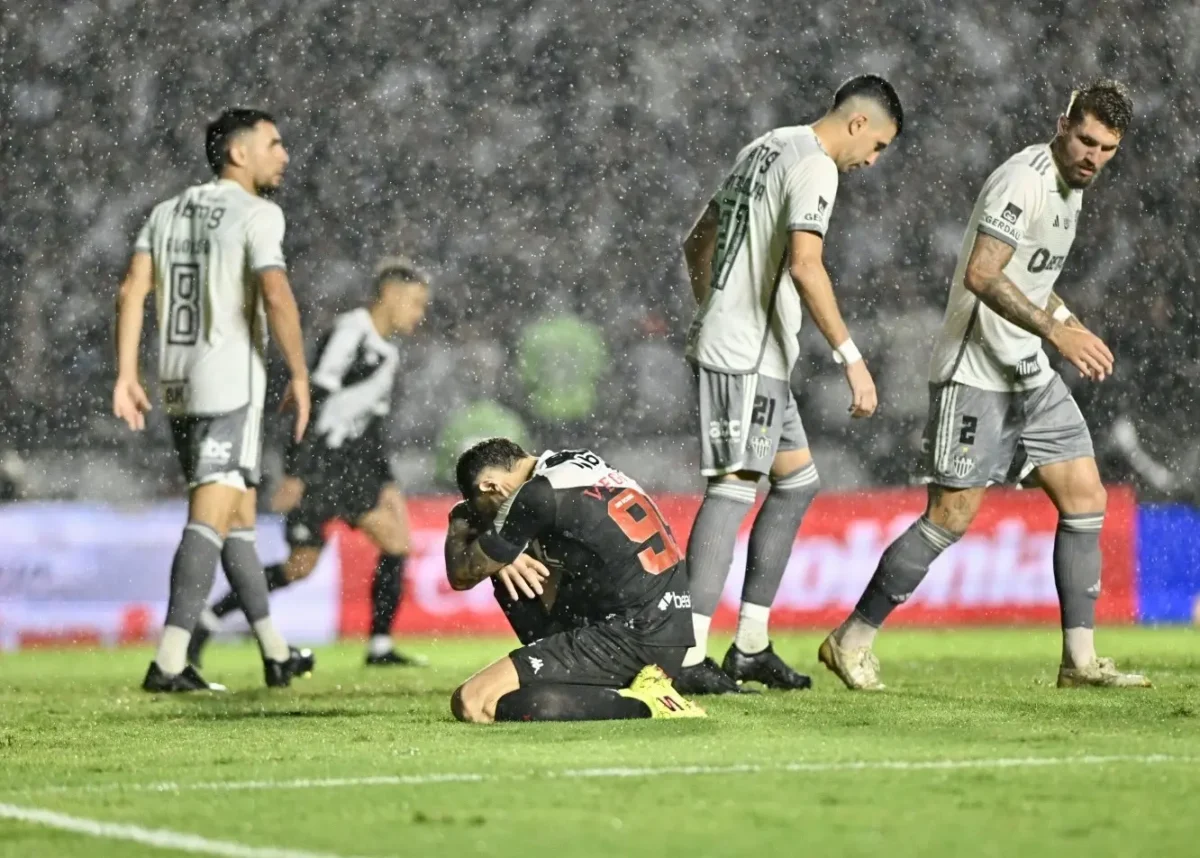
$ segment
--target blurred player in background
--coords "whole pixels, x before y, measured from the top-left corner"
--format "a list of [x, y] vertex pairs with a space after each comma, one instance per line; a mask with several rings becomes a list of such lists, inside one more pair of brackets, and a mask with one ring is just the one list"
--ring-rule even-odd
[[289, 648], [270, 618], [266, 586], [255, 543], [255, 502], [260, 473], [268, 323], [286, 360], [291, 379], [285, 399], [295, 405], [294, 439], [302, 439], [309, 419], [310, 398], [299, 313], [287, 278], [282, 247], [285, 220], [279, 207], [263, 198], [281, 185], [288, 158], [273, 118], [260, 110], [229, 109], [207, 127], [206, 156], [216, 177], [156, 206], [136, 240], [135, 251], [117, 298], [118, 373], [113, 395], [113, 412], [135, 431], [143, 430], [150, 403], [139, 381], [138, 353], [145, 298], [155, 291], [159, 334], [159, 382], [180, 462], [189, 485], [189, 518], [172, 566], [169, 602], [162, 639], [142, 685], [152, 693], [224, 689], [206, 682], [186, 660], [189, 641], [212, 585], [219, 558], [232, 587], [238, 592], [260, 646], [268, 686], [284, 686], [313, 667], [312, 653]]
[[[457, 464], [457, 479], [464, 501], [452, 510], [446, 541], [446, 567], [452, 588], [464, 591], [491, 577], [510, 606], [523, 602], [530, 617], [541, 616], [529, 626], [505, 609], [524, 646], [472, 676], [452, 696], [452, 711], [459, 720], [470, 722], [704, 717], [704, 711], [682, 698], [670, 683], [693, 639], [683, 555], [654, 504], [637, 483], [587, 450], [547, 452], [536, 458], [508, 439], [492, 438], [467, 450]], [[543, 609], [543, 600], [552, 601], [553, 621]], [[539, 559], [531, 554], [534, 542], [539, 546]], [[554, 580], [552, 599], [545, 589]]]
[[876, 633], [894, 608], [907, 600], [926, 575], [932, 562], [963, 535], [979, 510], [987, 487], [1032, 473], [1060, 512], [1053, 556], [1054, 577], [1060, 602], [1063, 641], [1058, 686], [1148, 686], [1145, 676], [1118, 672], [1111, 659], [1097, 658], [1094, 643], [1095, 607], [1101, 585], [1100, 535], [1105, 515], [1106, 494], [1094, 457], [1092, 439], [1081, 412], [1060, 376], [1051, 369], [1042, 342], [1047, 341], [1086, 378], [1100, 382], [1113, 372], [1112, 352], [1068, 311], [1053, 289], [1074, 241], [1084, 192], [1115, 153], [1133, 117], [1132, 101], [1122, 84], [1104, 79], [1075, 92], [1051, 142], [1029, 146], [1011, 157], [989, 176], [977, 200], [964, 236], [941, 331], [932, 358], [930, 415], [924, 438], [924, 476], [930, 484], [927, 511], [884, 552], [876, 572], [851, 616], [821, 644], [819, 658], [852, 689], [883, 689], [872, 647]]
[[[804, 515], [818, 491], [819, 481], [789, 381], [797, 357], [803, 304], [845, 368], [854, 418], [871, 416], [878, 404], [874, 382], [842, 319], [821, 255], [838, 188], [838, 173], [871, 166], [903, 127], [902, 107], [892, 85], [878, 76], [866, 75], [849, 80], [836, 92], [831, 109], [813, 125], [778, 128], [757, 139], [738, 154], [734, 167], [687, 237], [683, 247], [698, 312], [689, 334], [688, 357], [697, 369], [701, 412], [702, 474], [710, 480], [687, 547], [696, 641], [675, 684], [684, 693], [737, 693], [739, 681], [752, 680], [780, 689], [804, 689], [812, 683], [775, 655], [768, 634], [768, 617]], [[730, 568], [741, 522], [755, 501], [758, 482], [766, 474], [771, 487], [753, 525], [736, 637], [720, 667], [707, 654], [707, 636]]]
[[[286, 562], [266, 568], [267, 586], [273, 591], [309, 576], [315, 567], [324, 544], [324, 525], [336, 517], [361, 530], [379, 549], [380, 555], [372, 586], [372, 618], [366, 665], [380, 666], [420, 664], [424, 661], [395, 651], [390, 633], [402, 594], [405, 562], [409, 551], [409, 521], [404, 499], [393, 481], [385, 444], [385, 420], [389, 413], [401, 353], [388, 338], [411, 334], [422, 320], [428, 300], [430, 277], [405, 256], [383, 260], [375, 269], [373, 304], [340, 315], [318, 349], [312, 376], [316, 417], [314, 429], [290, 448], [285, 476], [271, 503], [274, 510], [287, 513], [286, 536], [291, 550]], [[189, 661], [199, 666], [207, 639], [221, 627], [221, 618], [242, 606], [236, 588], [203, 613], [189, 650]]]

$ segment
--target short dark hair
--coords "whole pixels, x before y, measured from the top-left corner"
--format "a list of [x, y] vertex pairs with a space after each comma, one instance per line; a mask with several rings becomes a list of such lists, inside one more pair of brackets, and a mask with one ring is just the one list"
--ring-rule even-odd
[[231, 108], [226, 110], [206, 127], [205, 152], [208, 163], [215, 174], [219, 175], [227, 164], [229, 155], [229, 145], [237, 136], [246, 131], [251, 130], [261, 122], [276, 122], [271, 115], [262, 110], [245, 108]]
[[1125, 133], [1133, 119], [1133, 101], [1126, 86], [1115, 79], [1098, 79], [1074, 90], [1066, 114], [1068, 122], [1073, 126], [1081, 122], [1086, 114], [1090, 114], [1110, 129], [1121, 135]]
[[456, 482], [464, 499], [473, 500], [478, 494], [476, 482], [484, 469], [491, 467], [498, 467], [509, 471], [522, 459], [528, 455], [521, 446], [508, 439], [502, 438], [491, 438], [477, 443], [461, 455], [456, 465]]
[[837, 109], [851, 98], [860, 97], [872, 100], [884, 109], [895, 124], [898, 135], [903, 131], [904, 114], [901, 102], [893, 86], [883, 77], [872, 74], [864, 74], [852, 78], [841, 85], [834, 96], [833, 109]]
[[408, 283], [419, 283], [429, 287], [431, 278], [427, 270], [415, 263], [410, 257], [400, 256], [386, 257], [377, 264], [374, 270], [374, 286], [377, 292], [381, 290], [386, 283], [397, 281]]

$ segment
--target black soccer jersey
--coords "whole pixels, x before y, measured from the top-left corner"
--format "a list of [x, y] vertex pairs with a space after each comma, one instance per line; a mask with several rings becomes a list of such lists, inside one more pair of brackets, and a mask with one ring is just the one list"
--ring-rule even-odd
[[634, 480], [604, 463], [596, 454], [586, 451], [545, 452], [537, 461], [532, 477], [502, 506], [491, 528], [480, 536], [480, 548], [496, 562], [511, 562], [536, 539], [548, 564], [559, 576], [554, 614], [574, 616], [585, 622], [598, 622], [615, 617], [624, 619], [630, 629], [663, 645], [689, 645], [693, 642], [690, 615], [690, 597], [683, 553], [654, 503]]
[[287, 470], [290, 475], [312, 479], [321, 471], [321, 465], [333, 460], [344, 462], [346, 457], [356, 460], [384, 457], [384, 419], [389, 412], [399, 361], [399, 349], [379, 335], [367, 310], [362, 308], [339, 315], [332, 329], [320, 342], [311, 376], [313, 395], [313, 422], [304, 440], [290, 449]]

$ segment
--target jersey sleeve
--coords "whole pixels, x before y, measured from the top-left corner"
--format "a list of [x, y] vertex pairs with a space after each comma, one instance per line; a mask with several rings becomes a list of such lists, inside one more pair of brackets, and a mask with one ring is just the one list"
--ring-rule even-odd
[[139, 232], [135, 240], [133, 249], [135, 253], [152, 253], [152, 218], [147, 218]]
[[530, 543], [554, 525], [557, 507], [554, 490], [548, 479], [543, 476], [537, 476], [525, 483], [506, 505], [508, 510], [502, 508], [491, 528], [480, 536], [479, 544], [486, 555], [494, 561], [507, 564], [512, 562], [527, 549]]
[[343, 384], [343, 378], [353, 362], [364, 332], [353, 324], [351, 313], [339, 319], [320, 350], [312, 375], [312, 383], [330, 392], [341, 390]]
[[789, 231], [808, 231], [824, 237], [827, 230], [838, 187], [838, 174], [836, 166], [830, 158], [815, 156], [806, 158], [791, 167], [784, 176], [784, 202]]
[[1039, 216], [1045, 201], [1045, 180], [1037, 171], [1027, 165], [1018, 163], [1006, 165], [998, 170], [990, 177], [981, 194], [982, 207], [977, 228], [979, 232], [1004, 242], [1015, 248], [1023, 238], [1030, 224]]
[[256, 273], [271, 269], [287, 269], [282, 247], [285, 227], [283, 212], [276, 204], [266, 204], [250, 217], [247, 227], [247, 250], [249, 266]]

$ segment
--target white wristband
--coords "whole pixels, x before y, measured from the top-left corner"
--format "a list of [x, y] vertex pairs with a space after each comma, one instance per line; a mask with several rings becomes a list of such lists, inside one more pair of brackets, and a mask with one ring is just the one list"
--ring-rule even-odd
[[1053, 319], [1061, 323], [1065, 323], [1073, 315], [1065, 304], [1060, 304], [1051, 315]]
[[843, 364], [848, 366], [862, 359], [861, 353], [855, 344], [852, 339], [848, 339], [835, 349], [833, 357], [836, 363]]

